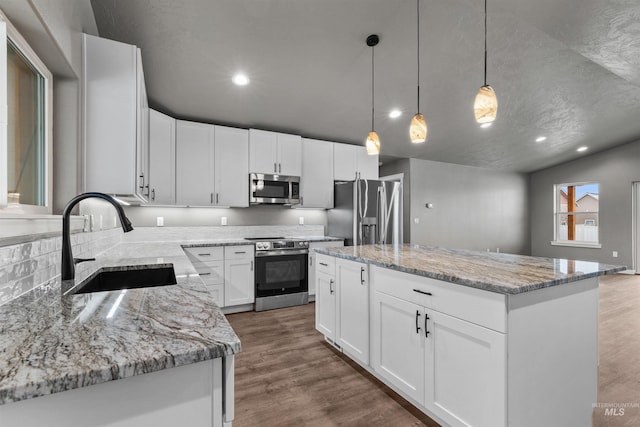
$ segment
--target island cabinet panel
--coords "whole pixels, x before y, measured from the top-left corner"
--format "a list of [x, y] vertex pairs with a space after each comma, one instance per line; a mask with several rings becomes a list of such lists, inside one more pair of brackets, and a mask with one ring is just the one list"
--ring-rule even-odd
[[337, 345], [341, 347], [344, 352], [363, 364], [368, 365], [369, 361], [369, 291], [368, 264], [339, 259], [336, 262], [336, 327], [336, 337]]
[[450, 425], [503, 426], [506, 422], [506, 339], [505, 335], [463, 320], [452, 317], [434, 310], [425, 310], [427, 335], [425, 341], [426, 347], [425, 370], [425, 407]]
[[425, 342], [423, 333], [424, 323], [424, 309], [419, 305], [379, 292], [373, 292], [372, 296], [371, 329], [371, 366], [378, 375], [418, 403], [423, 402], [425, 393], [424, 383], [425, 367]]
[[[506, 335], [485, 326], [504, 328], [504, 316], [496, 324], [494, 316], [484, 316], [474, 305], [489, 310], [505, 311], [504, 299], [494, 300], [492, 296], [481, 295], [488, 292], [377, 267], [371, 266], [372, 301], [371, 306], [371, 367], [377, 375], [408, 397], [429, 414], [451, 426], [506, 426]], [[454, 316], [451, 313], [471, 317], [475, 322]], [[450, 313], [443, 313], [432, 307], [452, 309]], [[455, 306], [456, 297], [462, 309]]]
[[[344, 241], [321, 241], [319, 242], [309, 241], [309, 253], [308, 258], [309, 262], [308, 271], [308, 289], [310, 301], [314, 301], [316, 293], [316, 262], [317, 254], [314, 249], [320, 248], [339, 247], [344, 247]], [[324, 269], [325, 265], [321, 265], [320, 268]], [[336, 267], [332, 262], [332, 268]]]
[[316, 329], [326, 337], [332, 341], [335, 339], [335, 276], [328, 274], [317, 270], [316, 275]]

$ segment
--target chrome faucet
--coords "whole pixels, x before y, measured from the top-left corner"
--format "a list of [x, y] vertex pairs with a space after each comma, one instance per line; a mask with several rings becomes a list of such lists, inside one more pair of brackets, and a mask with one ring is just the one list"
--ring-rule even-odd
[[83, 259], [77, 258], [73, 258], [70, 240], [70, 218], [71, 212], [75, 205], [81, 201], [88, 198], [97, 198], [102, 199], [112, 204], [115, 208], [119, 216], [122, 227], [124, 232], [128, 232], [133, 230], [132, 224], [126, 216], [122, 207], [115, 199], [108, 195], [96, 192], [87, 192], [79, 195], [70, 200], [63, 210], [62, 251], [61, 280], [73, 280], [75, 277], [75, 264], [82, 262], [95, 260], [95, 258]]

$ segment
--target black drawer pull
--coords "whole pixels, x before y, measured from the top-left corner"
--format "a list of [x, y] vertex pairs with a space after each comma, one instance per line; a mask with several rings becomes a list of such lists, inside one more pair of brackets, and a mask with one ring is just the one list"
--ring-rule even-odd
[[319, 264], [325, 267], [328, 267], [328, 264], [320, 262]]
[[233, 253], [238, 254], [244, 254], [247, 252], [245, 251], [236, 251]]
[[418, 334], [421, 328], [420, 329], [419, 322], [420, 312], [418, 311], [416, 311], [416, 322], [415, 320], [416, 333]]
[[200, 276], [204, 276], [212, 274], [209, 272], [205, 272], [207, 273], [199, 273]]
[[427, 295], [432, 296], [432, 293], [423, 291], [417, 289], [413, 289], [413, 291], [419, 293]]
[[211, 253], [199, 253], [198, 256], [211, 256]]

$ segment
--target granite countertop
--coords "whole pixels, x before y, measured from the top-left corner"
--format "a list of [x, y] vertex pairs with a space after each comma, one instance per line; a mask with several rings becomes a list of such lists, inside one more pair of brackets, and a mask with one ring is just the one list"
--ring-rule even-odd
[[[241, 348], [240, 341], [182, 249], [180, 242], [122, 243], [96, 257], [97, 261], [77, 265], [76, 282], [61, 284], [59, 278], [24, 295], [0, 307], [0, 404], [7, 403], [221, 357], [239, 352]], [[157, 265], [172, 263], [176, 274], [177, 285], [82, 294], [61, 297], [61, 288], [79, 287], [87, 277], [104, 267]]]
[[537, 257], [416, 245], [405, 244], [396, 246], [392, 245], [370, 245], [315, 249], [318, 253], [367, 263], [404, 272], [503, 294], [516, 294], [626, 270], [626, 267], [592, 262]]

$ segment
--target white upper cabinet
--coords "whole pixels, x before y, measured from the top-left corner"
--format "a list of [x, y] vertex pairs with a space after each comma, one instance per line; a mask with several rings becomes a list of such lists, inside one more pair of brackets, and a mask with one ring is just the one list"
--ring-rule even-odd
[[358, 179], [356, 178], [377, 180], [379, 178], [378, 169], [379, 155], [368, 155], [365, 147], [346, 144], [334, 143], [334, 180], [339, 181], [348, 181]]
[[215, 162], [215, 204], [222, 206], [249, 207], [249, 170], [248, 166], [249, 144], [249, 130], [220, 126], [215, 126], [215, 148], [214, 152]]
[[178, 120], [176, 126], [176, 204], [181, 205], [188, 205], [205, 206], [214, 204], [214, 126], [205, 124]]
[[311, 208], [321, 208], [328, 209], [333, 208], [334, 202], [334, 191], [333, 168], [334, 159], [333, 146], [332, 142], [304, 138], [302, 141], [302, 160], [301, 189], [301, 202], [300, 207]]
[[146, 201], [149, 193], [147, 172], [148, 164], [148, 112], [140, 52], [136, 46], [126, 44], [85, 34], [83, 34], [83, 83], [85, 191], [95, 191], [124, 196], [133, 196], [142, 201]]
[[278, 174], [293, 176], [301, 176], [301, 136], [251, 129], [249, 132], [249, 173]]
[[176, 142], [176, 203], [180, 205], [248, 207], [248, 131], [241, 129], [184, 121], [177, 121]]
[[150, 110], [149, 127], [149, 187], [149, 204], [171, 205], [175, 203], [175, 131], [176, 120], [173, 118], [154, 110]]

